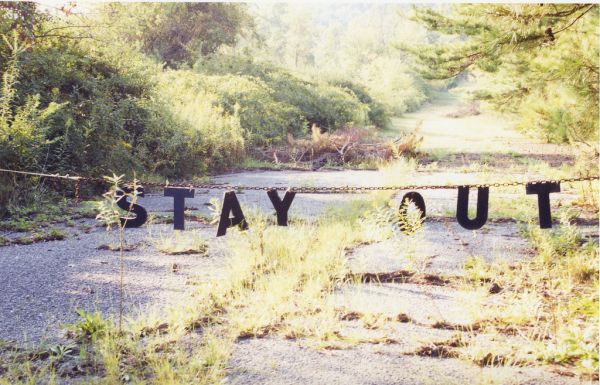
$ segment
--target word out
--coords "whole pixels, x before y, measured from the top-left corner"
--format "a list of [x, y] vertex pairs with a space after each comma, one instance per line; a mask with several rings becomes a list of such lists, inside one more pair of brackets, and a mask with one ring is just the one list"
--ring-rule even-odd
[[[474, 218], [469, 218], [468, 212], [470, 187], [466, 186], [459, 186], [456, 213], [457, 222], [465, 229], [474, 230], [481, 228], [487, 222], [489, 202], [489, 187], [478, 187], [477, 192], [476, 214]], [[248, 229], [248, 224], [236, 195], [232, 190], [224, 193], [222, 207], [216, 235], [221, 236], [226, 235], [227, 229], [236, 226], [243, 230]], [[552, 228], [552, 222], [550, 200], [550, 194], [560, 192], [560, 182], [546, 182], [544, 183], [527, 183], [526, 188], [526, 194], [537, 195], [538, 201], [538, 212], [540, 228]], [[185, 226], [184, 212], [185, 208], [185, 199], [194, 197], [195, 190], [193, 188], [167, 187], [164, 191], [164, 197], [173, 197], [174, 207], [173, 225], [175, 230], [184, 230]], [[296, 194], [294, 191], [287, 190], [282, 200], [276, 189], [268, 189], [267, 194], [276, 212], [278, 226], [288, 226], [288, 212]], [[132, 218], [120, 218], [125, 227], [139, 227], [147, 221], [147, 212], [142, 206], [128, 202], [123, 192], [117, 202], [120, 208], [127, 210], [136, 217]], [[405, 208], [411, 201], [420, 211], [421, 218], [425, 218], [426, 212], [426, 206], [422, 195], [414, 191], [405, 194], [402, 199], [400, 209]], [[138, 188], [137, 196], [143, 196], [143, 188]], [[127, 193], [132, 190], [123, 190]]]

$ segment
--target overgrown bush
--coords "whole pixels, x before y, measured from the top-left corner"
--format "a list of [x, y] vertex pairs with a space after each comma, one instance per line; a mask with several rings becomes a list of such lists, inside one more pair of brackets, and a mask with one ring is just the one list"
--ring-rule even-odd
[[17, 90], [16, 105], [22, 105], [32, 95], [40, 95], [39, 103], [44, 107], [56, 103], [65, 106], [51, 116], [44, 136], [48, 143], [47, 151], [44, 155], [47, 171], [88, 173], [100, 175], [110, 170], [143, 170], [137, 151], [146, 127], [145, 122], [148, 112], [143, 103], [145, 95], [151, 88], [151, 84], [144, 79], [121, 73], [114, 65], [74, 45], [66, 43], [58, 46], [37, 46], [22, 55], [20, 63], [22, 76], [20, 76]]
[[387, 127], [390, 121], [389, 108], [382, 103], [374, 99], [373, 98], [365, 87], [349, 80], [333, 80], [332, 84], [346, 89], [353, 93], [358, 98], [360, 102], [368, 106], [368, 118], [371, 123], [378, 127], [383, 128]]
[[358, 77], [366, 86], [372, 96], [384, 103], [392, 114], [398, 115], [418, 109], [421, 105], [429, 99], [429, 94], [431, 86], [426, 84], [410, 67], [408, 64], [399, 58], [378, 57], [360, 71]]
[[216, 102], [229, 114], [237, 114], [247, 139], [252, 143], [257, 144], [277, 142], [285, 138], [288, 132], [301, 132], [305, 125], [305, 118], [302, 113], [297, 107], [275, 99], [273, 90], [260, 79], [242, 75], [229, 75], [215, 76], [201, 76], [199, 85], [217, 96]]
[[[211, 93], [204, 85], [205, 79], [192, 71], [168, 71], [160, 75], [156, 95], [157, 100], [160, 100], [161, 117], [164, 121], [157, 128], [170, 123], [175, 132], [175, 136], [156, 144], [164, 154], [152, 170], [162, 175], [170, 174], [179, 177], [217, 170], [229, 167], [241, 161], [245, 154], [246, 141], [237, 108], [233, 108], [231, 113], [224, 108], [218, 95]], [[196, 169], [198, 164], [202, 164], [202, 169]]]
[[[355, 85], [323, 82], [319, 83], [304, 80], [280, 68], [264, 63], [256, 63], [251, 58], [220, 55], [204, 58], [197, 63], [195, 69], [199, 72], [211, 75], [222, 75], [220, 87], [225, 86], [225, 90], [231, 87], [232, 76], [241, 77], [245, 80], [238, 80], [236, 86], [255, 90], [254, 94], [250, 92], [243, 93], [223, 92], [222, 96], [227, 104], [232, 105], [234, 100], [242, 106], [250, 104], [251, 100], [247, 100], [249, 96], [259, 97], [273, 105], [273, 111], [284, 119], [280, 122], [287, 125], [276, 129], [278, 135], [272, 137], [281, 140], [289, 133], [296, 135], [306, 133], [309, 126], [316, 124], [325, 130], [332, 131], [350, 123], [361, 125], [373, 124], [382, 127], [387, 121], [386, 112], [369, 97], [364, 90]], [[239, 112], [243, 128], [248, 129], [246, 122], [255, 120], [244, 118], [244, 112], [251, 116], [257, 106], [250, 105], [247, 111]], [[255, 126], [272, 126], [267, 122], [256, 122]], [[212, 78], [215, 83], [216, 78]]]

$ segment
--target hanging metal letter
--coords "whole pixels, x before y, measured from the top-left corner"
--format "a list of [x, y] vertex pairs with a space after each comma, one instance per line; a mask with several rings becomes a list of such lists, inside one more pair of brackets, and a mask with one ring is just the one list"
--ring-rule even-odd
[[276, 189], [268, 189], [267, 193], [276, 211], [277, 217], [278, 226], [287, 226], [288, 218], [288, 211], [294, 198], [296, 193], [288, 190], [285, 194], [283, 200], [280, 199], [278, 193]]
[[424, 200], [422, 195], [417, 192], [412, 191], [405, 194], [401, 200], [400, 209], [405, 209], [409, 204], [411, 200], [420, 211], [421, 213], [421, 218], [424, 219], [426, 215], [426, 208]]
[[[239, 225], [240, 229], [244, 230], [248, 229], [248, 225], [246, 221], [240, 205], [236, 195], [232, 190], [224, 193], [223, 203], [216, 237], [226, 235], [227, 228]], [[234, 215], [230, 219], [230, 213]]]
[[[128, 202], [125, 193], [130, 193], [134, 190], [130, 187], [123, 187], [122, 191], [117, 191], [117, 198], [116, 202], [118, 207], [122, 209], [131, 213], [135, 214], [135, 218], [123, 217], [120, 218], [121, 225], [127, 228], [136, 228], [142, 226], [146, 222], [147, 218], [147, 212], [144, 207], [140, 205]], [[144, 187], [138, 186], [136, 190], [136, 195], [144, 198]]]
[[477, 207], [476, 217], [473, 219], [469, 219], [468, 214], [469, 186], [460, 186], [458, 189], [458, 195], [456, 217], [459, 224], [465, 229], [474, 230], [481, 228], [486, 223], [488, 216], [489, 192], [489, 187], [482, 187], [478, 188]]
[[173, 222], [175, 230], [184, 230], [184, 218], [185, 202], [185, 198], [193, 198], [195, 193], [195, 189], [191, 188], [182, 188], [166, 187], [164, 190], [164, 197], [174, 197], [174, 213]]
[[551, 228], [552, 226], [551, 211], [549, 194], [552, 193], [560, 192], [560, 182], [546, 182], [544, 183], [528, 183], [526, 186], [526, 194], [538, 194], [538, 202], [539, 220], [540, 228]]

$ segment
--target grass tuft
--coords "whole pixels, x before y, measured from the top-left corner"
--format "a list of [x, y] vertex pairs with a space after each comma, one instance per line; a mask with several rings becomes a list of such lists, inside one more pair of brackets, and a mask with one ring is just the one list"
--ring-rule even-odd
[[194, 254], [203, 255], [203, 256], [208, 254], [208, 244], [203, 236], [198, 231], [191, 231], [185, 232], [175, 231], [169, 236], [160, 235], [157, 240], [153, 242], [156, 249], [166, 254], [171, 255]]

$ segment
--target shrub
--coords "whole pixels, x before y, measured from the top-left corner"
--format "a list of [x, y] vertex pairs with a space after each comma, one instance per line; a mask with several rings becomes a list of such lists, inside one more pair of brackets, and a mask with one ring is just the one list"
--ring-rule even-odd
[[222, 76], [202, 76], [202, 82], [206, 89], [218, 96], [218, 102], [228, 114], [239, 114], [240, 123], [245, 132], [247, 138], [253, 143], [260, 144], [280, 141], [285, 138], [288, 132], [300, 132], [306, 124], [301, 112], [297, 107], [275, 99], [273, 90], [261, 80], [253, 77], [236, 75], [224, 75]]
[[[150, 59], [117, 40], [113, 46], [101, 48], [88, 41], [63, 39], [44, 42], [20, 51], [19, 62], [15, 55], [14, 66], [4, 66], [5, 87], [2, 92], [3, 107], [0, 157], [4, 166], [39, 171], [101, 176], [108, 173], [137, 172], [138, 176], [156, 174], [169, 178], [183, 178], [229, 168], [243, 160], [248, 146], [268, 146], [283, 142], [289, 134], [302, 137], [312, 123], [330, 132], [349, 125], [384, 124], [385, 113], [362, 88], [349, 83], [344, 86], [323, 82], [317, 83], [304, 80], [280, 68], [224, 55], [214, 55], [199, 62], [194, 70], [165, 70]], [[1, 192], [4, 197], [12, 194], [13, 187]]]
[[[239, 82], [238, 86], [254, 87], [260, 89], [260, 95], [263, 100], [282, 106], [286, 106], [294, 113], [289, 115], [281, 114], [285, 118], [289, 118], [285, 122], [287, 129], [279, 128], [278, 140], [284, 139], [288, 133], [298, 135], [306, 133], [309, 126], [316, 124], [329, 132], [351, 123], [358, 125], [373, 123], [379, 125], [380, 121], [370, 121], [369, 112], [371, 108], [368, 95], [364, 94], [359, 95], [352, 89], [335, 84], [326, 82], [317, 83], [304, 80], [282, 69], [269, 64], [254, 62], [251, 58], [222, 55], [201, 59], [195, 66], [196, 71], [210, 75], [233, 76], [244, 77]], [[226, 95], [227, 103], [232, 104], [232, 100], [241, 104], [248, 104], [245, 98], [253, 94], [235, 94], [230, 92]], [[244, 117], [241, 112], [242, 127], [247, 128]], [[226, 77], [223, 81], [232, 81]]]
[[[160, 75], [155, 97], [159, 101], [154, 103], [158, 110], [156, 116], [158, 121], [151, 125], [157, 131], [170, 127], [173, 132], [171, 137], [163, 139], [159, 142], [148, 137], [152, 143], [148, 147], [159, 151], [162, 155], [155, 164], [154, 171], [162, 175], [181, 177], [229, 167], [241, 161], [245, 154], [245, 140], [239, 114], [235, 108], [230, 114], [219, 102], [219, 97], [203, 87], [203, 80], [201, 76], [190, 71], [168, 71]], [[164, 135], [158, 134], [157, 138], [164, 138]]]
[[333, 80], [332, 84], [346, 89], [352, 93], [358, 98], [360, 102], [368, 106], [368, 118], [370, 122], [378, 127], [383, 128], [387, 127], [390, 121], [388, 109], [384, 104], [372, 98], [365, 87], [356, 83], [346, 80]]

